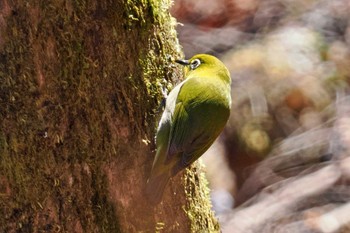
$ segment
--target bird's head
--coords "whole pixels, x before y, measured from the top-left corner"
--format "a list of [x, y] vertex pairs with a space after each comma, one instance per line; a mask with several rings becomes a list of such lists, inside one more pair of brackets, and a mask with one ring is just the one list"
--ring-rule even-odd
[[203, 77], [219, 77], [219, 78], [229, 82], [231, 81], [230, 78], [229, 72], [224, 64], [217, 58], [211, 55], [205, 54], [198, 54], [187, 60], [185, 60], [179, 59], [174, 61], [185, 66], [185, 78], [189, 77], [193, 75]]

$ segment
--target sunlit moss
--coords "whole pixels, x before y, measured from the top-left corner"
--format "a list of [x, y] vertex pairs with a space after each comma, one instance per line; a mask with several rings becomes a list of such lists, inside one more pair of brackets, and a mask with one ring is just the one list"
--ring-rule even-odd
[[215, 218], [211, 208], [212, 207], [210, 202], [208, 182], [205, 176], [203, 169], [203, 165], [200, 160], [192, 165], [191, 164], [191, 169], [187, 169], [184, 178], [185, 193], [188, 201], [186, 206], [182, 207], [191, 221], [191, 232], [220, 232], [219, 228], [219, 224]]

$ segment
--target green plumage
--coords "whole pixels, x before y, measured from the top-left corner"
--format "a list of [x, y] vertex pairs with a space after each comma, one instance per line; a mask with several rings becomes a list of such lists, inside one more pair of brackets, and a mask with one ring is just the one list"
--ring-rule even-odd
[[230, 112], [231, 97], [230, 94], [230, 86], [231, 80], [228, 71], [222, 62], [210, 55], [203, 54], [199, 54], [187, 61], [182, 59], [178, 63], [185, 65], [185, 80], [173, 89], [169, 94], [164, 112], [160, 121], [156, 137], [157, 152], [154, 161], [150, 177], [147, 184], [147, 195], [152, 203], [158, 203], [161, 199], [165, 187], [169, 179], [183, 169], [187, 167], [201, 156], [212, 144], [221, 132], [227, 122]]

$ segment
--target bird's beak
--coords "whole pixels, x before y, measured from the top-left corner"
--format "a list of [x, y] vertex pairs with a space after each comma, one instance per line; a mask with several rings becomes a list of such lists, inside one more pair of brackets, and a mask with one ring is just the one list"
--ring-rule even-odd
[[183, 65], [189, 65], [190, 64], [189, 60], [182, 60], [178, 59], [174, 61], [177, 63]]

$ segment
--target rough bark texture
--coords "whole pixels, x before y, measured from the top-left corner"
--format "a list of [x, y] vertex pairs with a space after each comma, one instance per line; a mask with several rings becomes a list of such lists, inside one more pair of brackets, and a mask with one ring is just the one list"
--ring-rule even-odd
[[194, 167], [182, 178], [178, 176], [168, 185], [163, 203], [156, 207], [150, 206], [143, 196], [143, 191], [153, 158], [154, 150], [153, 137], [158, 117], [157, 110], [161, 97], [159, 85], [168, 86], [180, 75], [168, 60], [168, 56], [178, 56], [179, 48], [174, 29], [175, 20], [168, 13], [169, 1], [141, 0], [137, 1], [119, 0], [82, 1], [69, 0], [49, 1], [36, 1], [2, 0], [0, 6], [0, 232], [201, 232], [215, 232], [219, 228], [209, 208], [205, 183]]

